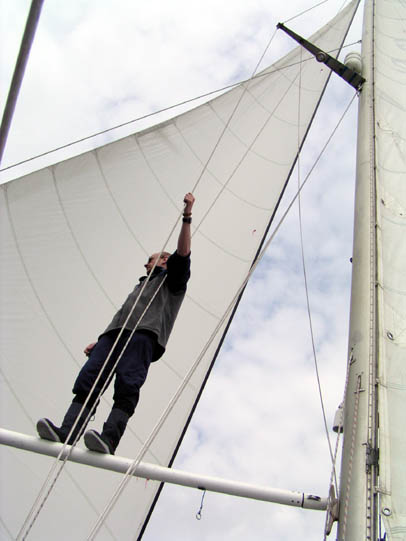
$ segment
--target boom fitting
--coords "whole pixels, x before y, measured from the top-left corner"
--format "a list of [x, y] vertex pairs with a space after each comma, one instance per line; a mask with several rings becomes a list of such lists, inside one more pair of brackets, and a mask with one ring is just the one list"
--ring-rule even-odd
[[278, 23], [276, 28], [281, 29], [312, 54], [314, 55], [317, 61], [323, 63], [358, 91], [360, 91], [365, 80], [358, 72], [342, 63], [315, 45], [306, 40], [288, 28], [282, 23]]

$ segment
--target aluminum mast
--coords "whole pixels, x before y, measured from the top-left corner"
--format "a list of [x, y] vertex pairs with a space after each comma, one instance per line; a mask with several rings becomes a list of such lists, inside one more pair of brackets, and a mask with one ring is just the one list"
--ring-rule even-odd
[[362, 45], [363, 75], [366, 79], [360, 96], [359, 107], [356, 184], [352, 283], [349, 343], [349, 379], [344, 410], [344, 438], [340, 488], [340, 506], [338, 539], [348, 541], [364, 539], [376, 539], [376, 502], [375, 483], [376, 467], [368, 457], [372, 456], [376, 447], [376, 288], [376, 180], [375, 153], [374, 72], [374, 16], [375, 8], [373, 0], [365, 0]]

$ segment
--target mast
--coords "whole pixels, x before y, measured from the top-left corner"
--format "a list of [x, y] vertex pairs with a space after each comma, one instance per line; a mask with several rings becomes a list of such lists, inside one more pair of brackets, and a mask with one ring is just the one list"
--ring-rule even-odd
[[9, 132], [20, 89], [23, 79], [31, 48], [40, 16], [44, 0], [32, 0], [30, 11], [28, 16], [24, 34], [14, 72], [10, 88], [0, 127], [0, 163], [1, 163]]
[[377, 272], [376, 227], [376, 178], [374, 54], [375, 0], [365, 0], [362, 45], [362, 73], [366, 80], [359, 101], [356, 183], [352, 282], [348, 360], [348, 381], [344, 410], [344, 437], [340, 487], [340, 504], [338, 540], [377, 539], [377, 496], [376, 492], [377, 460], [377, 391], [376, 387], [377, 367], [377, 301], [376, 294]]

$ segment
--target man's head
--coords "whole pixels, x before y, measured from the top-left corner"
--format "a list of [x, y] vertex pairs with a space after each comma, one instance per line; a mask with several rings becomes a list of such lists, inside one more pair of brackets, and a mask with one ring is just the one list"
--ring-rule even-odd
[[166, 269], [166, 265], [167, 261], [171, 254], [168, 252], [163, 252], [160, 256], [159, 252], [151, 255], [148, 260], [146, 264], [144, 265], [146, 269], [148, 275], [151, 271], [156, 261], [156, 266], [158, 266]]

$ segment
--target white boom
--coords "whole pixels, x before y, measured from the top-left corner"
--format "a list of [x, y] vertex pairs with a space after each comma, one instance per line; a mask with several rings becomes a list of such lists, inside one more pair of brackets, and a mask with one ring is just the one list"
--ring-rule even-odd
[[[326, 510], [329, 499], [297, 491], [291, 491], [259, 486], [189, 473], [148, 463], [141, 462], [133, 474], [134, 476], [151, 480], [169, 483], [247, 498], [316, 510]], [[62, 449], [62, 444], [50, 442], [34, 437], [0, 428], [0, 443], [8, 446], [49, 456], [57, 457]], [[66, 452], [71, 451], [68, 460], [78, 463], [125, 474], [133, 461], [127, 458], [101, 454], [83, 450], [78, 448], [71, 449], [67, 445]]]

